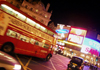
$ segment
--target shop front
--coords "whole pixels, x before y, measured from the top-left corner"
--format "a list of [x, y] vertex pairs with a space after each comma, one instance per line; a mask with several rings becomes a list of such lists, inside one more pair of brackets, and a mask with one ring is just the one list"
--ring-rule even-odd
[[83, 58], [85, 62], [88, 62], [89, 64], [93, 64], [96, 65], [97, 63], [100, 68], [99, 52], [100, 52], [100, 43], [94, 40], [88, 38], [84, 38], [83, 44], [81, 45], [69, 44], [67, 41], [66, 43], [65, 47], [66, 46], [63, 51], [65, 53], [62, 53], [68, 57], [70, 57], [77, 56]]

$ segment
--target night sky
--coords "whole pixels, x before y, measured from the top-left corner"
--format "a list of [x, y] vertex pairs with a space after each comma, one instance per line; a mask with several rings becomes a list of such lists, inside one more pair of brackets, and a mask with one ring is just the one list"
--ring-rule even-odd
[[92, 1], [85, 1], [79, 0], [81, 1], [73, 0], [41, 0], [44, 4], [46, 7], [47, 3], [50, 3], [49, 13], [50, 11], [54, 11], [52, 13], [51, 20], [56, 24], [58, 23], [68, 25], [75, 26], [83, 28], [87, 28], [85, 29], [90, 28], [95, 29], [100, 32], [100, 2], [98, 1], [93, 0], [95, 1], [90, 0]]

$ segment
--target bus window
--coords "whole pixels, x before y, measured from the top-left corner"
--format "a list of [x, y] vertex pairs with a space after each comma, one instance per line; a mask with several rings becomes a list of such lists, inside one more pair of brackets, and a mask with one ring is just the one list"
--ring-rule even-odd
[[35, 45], [38, 45], [40, 43], [37, 41], [36, 40]]
[[44, 44], [43, 47], [44, 48], [48, 49], [49, 47], [49, 45], [48, 44]]
[[13, 30], [8, 30], [7, 35], [12, 37], [15, 38], [16, 36], [16, 32], [12, 31]]
[[53, 32], [52, 32], [49, 30], [48, 29], [48, 34], [52, 36], [54, 35]]
[[26, 42], [29, 43], [30, 38], [28, 37], [26, 37]]
[[16, 33], [16, 39], [19, 39], [20, 38], [20, 34], [18, 33]]
[[26, 41], [26, 36], [21, 35], [20, 38], [20, 40], [25, 41]]
[[39, 42], [39, 46], [41, 46], [42, 48], [43, 43], [41, 42]]
[[35, 45], [37, 45], [42, 47], [43, 43], [38, 41], [37, 42], [36, 40]]
[[7, 36], [10, 36], [11, 32], [12, 31], [8, 29], [7, 34]]
[[34, 44], [35, 40], [31, 38], [30, 43], [33, 44]]

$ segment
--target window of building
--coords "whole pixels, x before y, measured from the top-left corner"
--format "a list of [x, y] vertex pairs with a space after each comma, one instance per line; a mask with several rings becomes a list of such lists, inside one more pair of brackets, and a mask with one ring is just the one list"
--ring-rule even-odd
[[19, 8], [20, 8], [19, 4], [18, 3], [16, 7]]
[[42, 13], [39, 14], [42, 15]]
[[33, 8], [29, 9], [32, 11]]
[[27, 8], [27, 5], [24, 7]]
[[45, 15], [45, 18], [47, 18], [47, 15]]
[[40, 21], [43, 23], [43, 20]]
[[13, 1], [11, 1], [11, 4], [13, 4]]
[[33, 16], [31, 17], [35, 18], [37, 17]]
[[38, 12], [38, 9], [36, 9], [36, 12]]

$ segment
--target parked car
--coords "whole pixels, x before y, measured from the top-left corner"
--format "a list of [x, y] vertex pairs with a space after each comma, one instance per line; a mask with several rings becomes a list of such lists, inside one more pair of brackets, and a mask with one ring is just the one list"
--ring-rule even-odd
[[67, 70], [82, 70], [83, 68], [83, 59], [79, 57], [74, 56], [74, 58], [73, 56], [68, 65], [68, 66]]
[[0, 52], [0, 70], [21, 70], [21, 66], [17, 60], [15, 58], [8, 54], [1, 51]]

